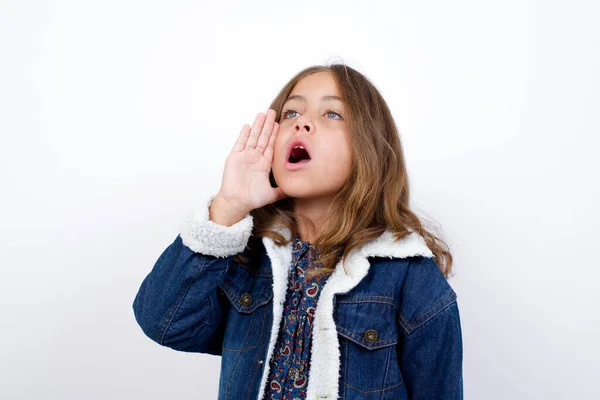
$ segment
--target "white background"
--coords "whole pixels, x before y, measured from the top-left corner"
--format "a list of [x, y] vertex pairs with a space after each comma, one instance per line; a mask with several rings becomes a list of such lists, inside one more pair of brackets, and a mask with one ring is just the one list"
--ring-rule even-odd
[[406, 155], [415, 209], [440, 225], [453, 253], [456, 275], [449, 281], [458, 295], [463, 330], [465, 399], [599, 399], [600, 338], [598, 233], [600, 227], [598, 171], [600, 36], [598, 2], [587, 1], [331, 1], [177, 1], [4, 1], [0, 1], [1, 265], [0, 397], [8, 399], [216, 399], [220, 357], [174, 351], [149, 340], [136, 323], [131, 306], [140, 284], [162, 252], [176, 237], [182, 217], [205, 194], [219, 189], [224, 161], [243, 125], [266, 110], [274, 96], [297, 71], [310, 65], [342, 60], [366, 75], [381, 90], [398, 124]]

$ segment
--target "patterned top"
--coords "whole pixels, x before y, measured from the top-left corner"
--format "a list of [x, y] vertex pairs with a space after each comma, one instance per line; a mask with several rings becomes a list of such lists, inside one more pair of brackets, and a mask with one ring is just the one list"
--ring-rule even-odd
[[[297, 233], [293, 238], [292, 261], [289, 282], [283, 307], [283, 313], [277, 342], [270, 363], [270, 372], [265, 395], [265, 399], [297, 400], [305, 399], [308, 380], [310, 362], [313, 319], [319, 296], [329, 274], [325, 274], [305, 280], [305, 274], [308, 270], [322, 266], [322, 262], [316, 262], [320, 253], [317, 246], [302, 240]], [[338, 262], [341, 257], [340, 251]]]

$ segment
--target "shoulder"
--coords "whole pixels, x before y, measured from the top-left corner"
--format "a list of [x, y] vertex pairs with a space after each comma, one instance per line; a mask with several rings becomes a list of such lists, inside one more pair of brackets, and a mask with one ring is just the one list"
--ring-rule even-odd
[[399, 297], [400, 308], [398, 318], [399, 325], [403, 327], [406, 336], [430, 319], [457, 301], [457, 295], [442, 273], [433, 257], [415, 256], [404, 259], [405, 275]]

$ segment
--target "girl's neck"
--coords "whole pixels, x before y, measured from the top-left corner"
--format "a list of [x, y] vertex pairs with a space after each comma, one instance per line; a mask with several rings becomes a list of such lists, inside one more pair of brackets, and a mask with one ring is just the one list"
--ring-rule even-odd
[[308, 242], [313, 243], [317, 235], [317, 230], [322, 229], [327, 217], [331, 211], [332, 207], [333, 196], [329, 197], [309, 198], [294, 198], [294, 213], [296, 218], [298, 229], [298, 233], [301, 239]]

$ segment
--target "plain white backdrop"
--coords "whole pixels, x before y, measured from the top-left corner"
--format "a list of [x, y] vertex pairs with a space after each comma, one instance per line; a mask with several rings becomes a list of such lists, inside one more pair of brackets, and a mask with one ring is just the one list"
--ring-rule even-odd
[[101, 1], [0, 1], [0, 161], [1, 165], [0, 396], [5, 399], [213, 399], [217, 395], [220, 357], [180, 352], [159, 345], [145, 336], [134, 319], [132, 304], [140, 284], [164, 249], [175, 239], [183, 216], [205, 194], [219, 190], [224, 162], [243, 125], [265, 110], [284, 83], [305, 66], [344, 61], [370, 78], [388, 102], [400, 130], [410, 175], [413, 205], [420, 214], [439, 224], [453, 253], [456, 275], [449, 281], [457, 293], [463, 328], [465, 399], [599, 399], [600, 338], [599, 185], [600, 35], [598, 2], [586, 1], [295, 1]]

